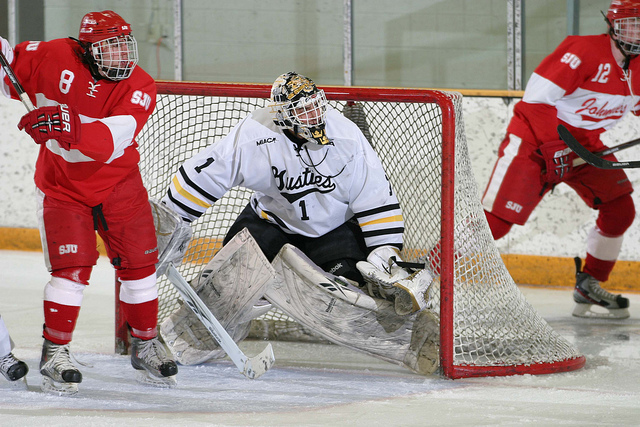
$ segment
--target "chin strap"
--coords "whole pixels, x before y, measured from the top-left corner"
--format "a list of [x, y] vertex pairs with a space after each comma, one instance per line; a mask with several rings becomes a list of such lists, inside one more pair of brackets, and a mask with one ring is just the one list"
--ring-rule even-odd
[[82, 49], [81, 57], [84, 63], [87, 64], [92, 75], [96, 81], [100, 80], [106, 78], [100, 74], [98, 70], [98, 66], [91, 52], [91, 43], [85, 43], [73, 37], [69, 37], [69, 39], [76, 41]]

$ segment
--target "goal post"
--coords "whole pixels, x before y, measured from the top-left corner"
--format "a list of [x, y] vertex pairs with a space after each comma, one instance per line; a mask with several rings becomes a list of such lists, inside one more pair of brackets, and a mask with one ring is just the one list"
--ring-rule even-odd
[[[568, 341], [555, 332], [525, 299], [505, 267], [492, 237], [482, 209], [467, 147], [462, 114], [462, 96], [455, 92], [421, 89], [322, 86], [331, 106], [346, 114], [348, 105], [358, 104], [362, 119], [366, 120], [367, 136], [380, 158], [402, 206], [405, 221], [404, 260], [426, 260], [439, 275], [439, 282], [431, 287], [432, 298], [440, 315], [440, 365], [442, 375], [452, 378], [522, 374], [542, 374], [580, 369], [586, 360]], [[271, 85], [248, 84], [158, 81], [158, 106], [138, 138], [142, 174], [151, 199], [163, 198], [171, 179], [183, 162], [208, 145], [222, 138], [248, 113], [267, 104]], [[200, 218], [192, 224], [194, 235], [180, 272], [188, 280], [193, 279], [218, 250], [228, 229], [248, 201], [251, 192], [245, 188], [236, 188], [219, 200]], [[159, 278], [159, 319], [160, 323], [179, 306], [178, 295], [165, 278]], [[283, 330], [268, 330], [270, 319], [287, 324], [286, 328], [302, 329], [281, 313], [270, 314], [256, 322], [257, 328], [273, 339], [285, 338]], [[127, 337], [122, 335], [122, 320], [117, 317], [116, 350], [126, 349]], [[314, 331], [303, 331], [293, 335], [300, 337]]]

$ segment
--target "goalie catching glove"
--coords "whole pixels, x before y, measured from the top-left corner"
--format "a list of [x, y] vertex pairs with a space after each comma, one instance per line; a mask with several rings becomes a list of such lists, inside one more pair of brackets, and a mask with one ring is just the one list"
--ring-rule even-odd
[[50, 138], [56, 140], [62, 148], [69, 150], [80, 141], [81, 131], [81, 122], [77, 112], [73, 111], [65, 104], [61, 104], [56, 106], [38, 108], [24, 115], [17, 126], [20, 130], [24, 129], [32, 138], [38, 144], [46, 143]]
[[399, 315], [405, 315], [428, 308], [426, 293], [434, 279], [434, 275], [427, 268], [412, 272], [400, 266], [403, 262], [398, 249], [392, 246], [383, 246], [375, 249], [368, 256], [366, 261], [359, 261], [356, 266], [365, 279], [369, 294], [374, 297], [380, 297], [394, 302], [395, 311]]

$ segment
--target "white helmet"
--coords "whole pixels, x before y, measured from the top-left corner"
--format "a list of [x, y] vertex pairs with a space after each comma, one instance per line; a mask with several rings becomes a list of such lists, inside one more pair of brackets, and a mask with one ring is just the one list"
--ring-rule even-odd
[[275, 81], [271, 90], [271, 111], [274, 115], [274, 123], [283, 129], [287, 129], [310, 142], [322, 145], [329, 143], [325, 130], [325, 125], [327, 102], [324, 91], [318, 89], [313, 81], [295, 72], [289, 72], [279, 76]]

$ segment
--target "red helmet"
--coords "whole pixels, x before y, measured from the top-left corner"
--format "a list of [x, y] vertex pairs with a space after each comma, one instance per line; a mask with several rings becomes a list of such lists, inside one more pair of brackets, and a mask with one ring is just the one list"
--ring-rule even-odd
[[607, 20], [610, 26], [610, 32], [611, 36], [617, 43], [620, 49], [627, 55], [636, 55], [640, 54], [640, 0], [613, 0], [609, 8], [607, 15]]
[[91, 12], [86, 14], [82, 20], [79, 32], [79, 41], [92, 43], [113, 37], [131, 35], [131, 26], [119, 15], [112, 11], [107, 10], [100, 12]]
[[608, 10], [607, 18], [612, 25], [613, 21], [617, 19], [633, 17], [640, 17], [640, 0], [613, 0]]
[[109, 10], [100, 12], [90, 12], [83, 17], [79, 32], [79, 41], [86, 44], [85, 49], [90, 58], [92, 69], [100, 75], [108, 79], [116, 81], [128, 78], [137, 64], [138, 58], [137, 43], [131, 33], [131, 26], [124, 19], [114, 12]]

